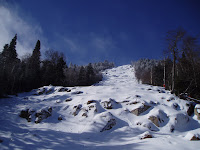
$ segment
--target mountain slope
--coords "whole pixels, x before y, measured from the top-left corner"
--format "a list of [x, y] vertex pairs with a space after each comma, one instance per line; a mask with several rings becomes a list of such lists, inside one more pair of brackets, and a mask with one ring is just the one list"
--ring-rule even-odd
[[[104, 78], [101, 82], [93, 86], [85, 87], [70, 87], [66, 88], [62, 87], [46, 86], [27, 93], [22, 93], [15, 97], [0, 100], [0, 141], [1, 139], [0, 148], [5, 149], [121, 149], [166, 149], [197, 149], [200, 145], [199, 141], [194, 143], [189, 139], [195, 134], [200, 134], [200, 123], [195, 115], [188, 116], [188, 110], [191, 105], [189, 102], [179, 99], [161, 87], [139, 84], [137, 82], [134, 75], [134, 70], [130, 65], [127, 65], [107, 70], [103, 72]], [[142, 139], [146, 137], [154, 137], [152, 138]], [[149, 136], [144, 135], [149, 133]]]

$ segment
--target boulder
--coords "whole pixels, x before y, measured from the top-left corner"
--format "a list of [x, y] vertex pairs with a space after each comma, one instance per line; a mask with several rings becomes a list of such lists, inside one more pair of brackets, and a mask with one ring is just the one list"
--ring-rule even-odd
[[76, 91], [71, 94], [82, 94], [84, 92], [80, 91]]
[[111, 101], [105, 101], [103, 102], [102, 103], [104, 108], [108, 109], [112, 109], [113, 107]]
[[173, 103], [171, 107], [175, 109], [176, 110], [180, 109], [180, 107], [177, 103]]
[[188, 115], [181, 113], [178, 114], [177, 113], [174, 119], [174, 123], [172, 125], [174, 126], [174, 130], [181, 131], [181, 130], [185, 130], [187, 127], [187, 123], [189, 122], [189, 118]]
[[42, 109], [42, 110], [36, 113], [35, 115], [36, 119], [35, 118], [35, 123], [39, 123], [43, 120], [51, 116], [51, 112], [47, 111], [49, 110]]
[[97, 106], [95, 105], [91, 105], [88, 107], [90, 111], [91, 110], [93, 109], [95, 113], [96, 111], [97, 113]]
[[140, 102], [134, 101], [132, 102], [127, 104], [127, 105], [131, 105], [134, 104], [134, 105]]
[[191, 139], [191, 141], [195, 141], [200, 140], [200, 138], [194, 135]]
[[194, 109], [194, 112], [197, 117], [198, 120], [200, 120], [200, 104], [197, 104]]
[[90, 100], [87, 102], [87, 106], [88, 105], [92, 103], [96, 103], [96, 100]]
[[128, 103], [129, 101], [130, 100], [125, 100], [120, 103]]
[[150, 116], [148, 119], [152, 121], [152, 123], [153, 123], [158, 127], [160, 127], [161, 120], [160, 120], [159, 116]]
[[101, 132], [112, 129], [112, 127], [116, 125], [116, 119], [113, 118], [109, 120], [105, 126], [100, 132]]
[[141, 98], [141, 96], [139, 95], [135, 95], [136, 98]]
[[82, 116], [87, 117], [88, 117], [87, 113], [85, 111], [82, 115]]
[[68, 98], [64, 101], [67, 102], [72, 101], [72, 98]]
[[108, 101], [103, 101], [102, 103], [104, 108], [109, 109], [113, 109], [115, 107], [117, 107], [115, 106], [119, 103], [117, 102], [113, 99], [110, 98]]
[[162, 127], [162, 126], [166, 125], [166, 124], [169, 120], [169, 119], [166, 113], [161, 110], [158, 110], [153, 112], [155, 113], [148, 118], [150, 121], [151, 119], [151, 121], [154, 125], [158, 127]]
[[170, 132], [174, 132], [175, 128], [174, 125], [171, 125], [170, 128]]
[[21, 111], [19, 116], [22, 118], [24, 118], [29, 122], [31, 122], [31, 111], [30, 113], [29, 109], [25, 110], [23, 110]]
[[172, 101], [176, 99], [173, 97], [169, 97], [171, 98], [167, 99], [168, 103], [170, 101]]
[[62, 116], [60, 115], [58, 118], [59, 121], [63, 120]]
[[0, 139], [0, 143], [2, 143], [4, 141]]
[[78, 114], [80, 111], [82, 107], [82, 105], [80, 104], [75, 106], [74, 107], [75, 111], [73, 113], [74, 116], [78, 115]]
[[49, 94], [51, 93], [55, 90], [51, 88], [51, 89], [46, 90], [46, 92], [44, 93]]
[[149, 138], [153, 138], [152, 134], [151, 134], [147, 131], [145, 132], [141, 135], [140, 136], [141, 141], [143, 139]]
[[138, 108], [135, 109], [130, 112], [138, 116], [142, 113], [149, 109], [151, 106], [143, 104], [143, 105]]
[[58, 92], [71, 92], [71, 90], [65, 87], [63, 87], [59, 89]]
[[192, 141], [196, 141], [200, 140], [200, 136], [197, 134], [193, 134], [195, 133], [188, 132], [185, 137], [185, 139]]

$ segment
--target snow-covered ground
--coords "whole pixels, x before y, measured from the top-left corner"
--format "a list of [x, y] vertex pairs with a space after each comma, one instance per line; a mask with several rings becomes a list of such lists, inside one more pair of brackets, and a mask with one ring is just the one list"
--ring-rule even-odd
[[[84, 87], [70, 87], [66, 88], [49, 86], [40, 88], [27, 93], [22, 93], [15, 97], [4, 99], [0, 99], [0, 149], [65, 149], [96, 149], [135, 150], [141, 150], [145, 149], [152, 150], [166, 150], [170, 149], [183, 150], [190, 150], [199, 149], [200, 142], [196, 141], [189, 141], [194, 136], [199, 137], [200, 131], [200, 122], [193, 113], [190, 117], [187, 113], [189, 106], [189, 102], [179, 99], [161, 87], [139, 84], [134, 75], [134, 69], [129, 65], [126, 65], [104, 71], [104, 80], [94, 86]], [[153, 138], [144, 138], [148, 135]], [[20, 115], [25, 118], [18, 117]], [[20, 112], [24, 110], [23, 114]]]

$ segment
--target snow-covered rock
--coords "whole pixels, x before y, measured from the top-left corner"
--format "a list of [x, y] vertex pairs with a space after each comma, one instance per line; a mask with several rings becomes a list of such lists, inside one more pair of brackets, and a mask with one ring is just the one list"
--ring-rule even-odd
[[194, 112], [197, 117], [198, 120], [200, 120], [200, 104], [197, 104], [195, 107]]
[[140, 135], [140, 139], [142, 139], [153, 138], [152, 133], [151, 135], [149, 131], [147, 131], [145, 132], [144, 133]]
[[190, 132], [188, 132], [185, 137], [186, 140], [195, 141], [196, 141], [200, 140], [200, 138], [199, 134], [195, 134]]
[[131, 113], [132, 113], [138, 116], [150, 108], [151, 106], [144, 104], [143, 105], [131, 111]]

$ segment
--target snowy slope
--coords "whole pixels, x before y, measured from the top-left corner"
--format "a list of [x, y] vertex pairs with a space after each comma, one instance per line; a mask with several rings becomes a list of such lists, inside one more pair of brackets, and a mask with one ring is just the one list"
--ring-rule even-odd
[[[40, 88], [27, 93], [22, 93], [15, 97], [0, 100], [0, 149], [100, 149], [133, 149], [137, 150], [148, 149], [152, 150], [178, 149], [182, 150], [197, 149], [200, 147], [200, 142], [190, 141], [191, 137], [195, 135], [198, 137], [200, 133], [200, 123], [195, 115], [188, 116], [187, 111], [189, 107], [189, 102], [179, 99], [161, 87], [139, 84], [136, 80], [134, 74], [134, 70], [130, 65], [126, 65], [104, 71], [104, 80], [94, 86], [84, 87], [70, 87], [66, 88], [49, 86]], [[24, 118], [19, 117], [21, 110], [29, 112], [29, 122]], [[39, 114], [45, 114], [48, 118], [39, 121], [40, 117]], [[153, 138], [142, 139], [148, 132]]]

